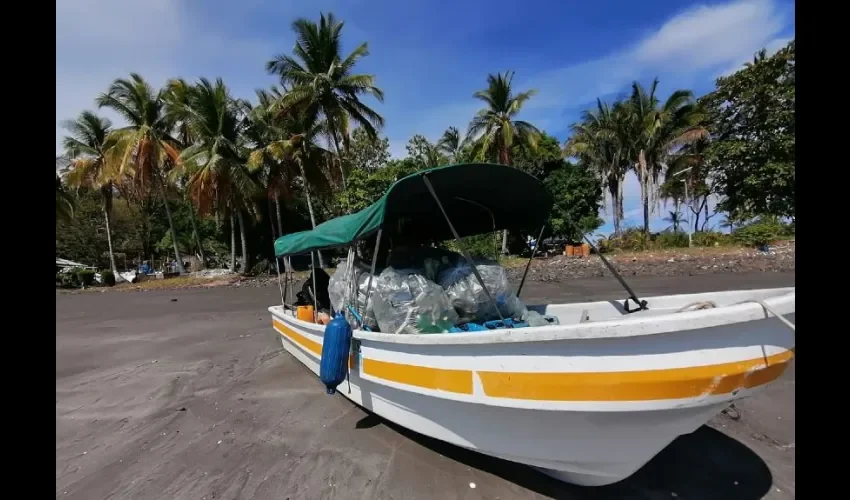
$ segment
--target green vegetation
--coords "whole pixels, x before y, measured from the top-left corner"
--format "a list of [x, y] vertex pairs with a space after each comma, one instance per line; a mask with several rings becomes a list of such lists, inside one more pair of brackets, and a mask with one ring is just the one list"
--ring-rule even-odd
[[[119, 114], [127, 124], [117, 127], [91, 110], [63, 124], [67, 132], [56, 181], [56, 255], [110, 270], [102, 275], [108, 285], [120, 268], [148, 260], [157, 268], [171, 261], [183, 272], [185, 261], [250, 273], [269, 272], [273, 240], [284, 234], [308, 229], [330, 218], [360, 210], [373, 202], [396, 180], [418, 170], [451, 163], [477, 161], [510, 164], [540, 178], [556, 200], [546, 235], [577, 242], [603, 225], [599, 212], [608, 197], [616, 231], [600, 245], [606, 249], [687, 246], [687, 236], [682, 230], [688, 209], [695, 218], [694, 244], [710, 246], [735, 242], [755, 246], [790, 231], [775, 217], [794, 219], [794, 42], [771, 58], [760, 52], [753, 63], [735, 74], [717, 81], [717, 90], [697, 101], [689, 90], [678, 90], [666, 97], [657, 95], [657, 79], [647, 89], [635, 81], [627, 98], [610, 104], [600, 101], [574, 125], [565, 144], [522, 118], [524, 105], [535, 97], [535, 89], [516, 89], [511, 71], [486, 75], [486, 87], [469, 96], [483, 103], [464, 131], [451, 126], [434, 142], [419, 133], [409, 140], [406, 158], [390, 158], [388, 139], [381, 135], [384, 117], [366, 101], [384, 101], [377, 77], [356, 71], [369, 52], [365, 42], [346, 55], [340, 52], [344, 24], [329, 13], [314, 21], [299, 18], [291, 25], [298, 41], [291, 53], [277, 54], [265, 65], [268, 72], [278, 77], [281, 84], [257, 91], [254, 101], [236, 98], [221, 79], [173, 80], [156, 90], [138, 73], [116, 79], [94, 102]], [[502, 233], [466, 238], [473, 254], [483, 257], [524, 252], [527, 235]], [[629, 170], [636, 174], [642, 186], [643, 228], [623, 228], [623, 182]], [[733, 237], [709, 231], [708, 199], [718, 195]], [[666, 200], [674, 201], [667, 232], [649, 235], [649, 216]], [[88, 277], [73, 273], [56, 277], [64, 286], [91, 283]], [[321, 262], [336, 252], [322, 252]], [[765, 225], [770, 216], [778, 226]]]
[[94, 280], [95, 272], [89, 269], [81, 269], [76, 272], [77, 279], [80, 285], [84, 288], [89, 287], [93, 284]]
[[114, 274], [110, 271], [103, 271], [101, 274], [101, 283], [106, 286], [110, 287], [116, 285], [116, 279]]

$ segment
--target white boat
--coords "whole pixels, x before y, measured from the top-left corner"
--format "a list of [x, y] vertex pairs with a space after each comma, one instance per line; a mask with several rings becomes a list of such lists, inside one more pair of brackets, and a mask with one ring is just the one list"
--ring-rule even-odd
[[[407, 335], [354, 330], [347, 379], [336, 389], [351, 401], [402, 427], [476, 452], [536, 467], [552, 476], [577, 485], [596, 486], [610, 484], [629, 477], [680, 435], [695, 431], [732, 402], [764, 387], [782, 374], [794, 357], [795, 288], [784, 288], [651, 297], [643, 298], [639, 310], [628, 310], [620, 300], [528, 307], [558, 318], [559, 325], [458, 333]], [[319, 376], [325, 326], [298, 319], [290, 306], [270, 306], [274, 327], [285, 350]], [[287, 255], [287, 249], [276, 246], [279, 255]], [[298, 249], [309, 235], [302, 234]]]

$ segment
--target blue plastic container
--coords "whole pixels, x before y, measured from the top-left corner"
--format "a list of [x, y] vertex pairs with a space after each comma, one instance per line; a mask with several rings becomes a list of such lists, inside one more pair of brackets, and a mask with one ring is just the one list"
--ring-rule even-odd
[[352, 334], [352, 328], [342, 313], [337, 313], [325, 329], [320, 366], [320, 379], [325, 384], [328, 394], [334, 394], [338, 385], [344, 381], [348, 373], [348, 363]]

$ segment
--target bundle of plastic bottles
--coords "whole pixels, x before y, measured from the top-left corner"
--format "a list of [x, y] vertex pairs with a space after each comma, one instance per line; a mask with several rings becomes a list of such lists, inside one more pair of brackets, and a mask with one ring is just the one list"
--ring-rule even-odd
[[346, 297], [352, 293], [351, 279], [357, 279], [357, 307], [367, 327], [386, 333], [409, 334], [436, 333], [456, 333], [557, 324], [557, 317], [545, 316], [530, 310], [520, 301], [510, 284], [505, 269], [493, 261], [476, 262], [475, 267], [486, 288], [481, 283], [469, 264], [459, 255], [448, 251], [432, 252], [418, 255], [411, 253], [390, 260], [391, 264], [417, 264], [411, 267], [387, 267], [373, 278], [371, 297], [366, 308], [366, 291], [370, 274], [341, 264], [330, 280], [329, 293], [333, 308], [340, 312], [346, 305]]

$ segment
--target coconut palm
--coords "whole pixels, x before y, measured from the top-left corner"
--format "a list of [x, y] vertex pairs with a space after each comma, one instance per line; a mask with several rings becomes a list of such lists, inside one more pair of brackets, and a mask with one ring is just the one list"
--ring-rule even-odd
[[[316, 227], [314, 211], [311, 199], [311, 192], [323, 193], [331, 190], [328, 176], [331, 172], [322, 172], [321, 165], [326, 165], [335, 159], [333, 154], [321, 146], [317, 140], [328, 133], [328, 123], [321, 121], [302, 112], [286, 116], [282, 126], [293, 148], [292, 160], [299, 175], [298, 182], [305, 194], [312, 227]], [[324, 267], [322, 252], [317, 252], [320, 267]]]
[[171, 123], [163, 109], [164, 103], [161, 92], [155, 90], [138, 74], [132, 73], [129, 79], [116, 79], [105, 92], [96, 99], [98, 106], [112, 109], [125, 119], [129, 125], [114, 131], [111, 135], [116, 144], [110, 150], [112, 162], [116, 162], [119, 175], [125, 175], [132, 178], [137, 185], [139, 192], [145, 192], [151, 188], [158, 188], [164, 204], [173, 246], [177, 268], [180, 273], [185, 273], [167, 194], [166, 183], [166, 171], [177, 164], [180, 154], [175, 144], [175, 140], [169, 135]]
[[[286, 161], [291, 159], [293, 148], [284, 131], [280, 126], [281, 122], [271, 110], [272, 104], [283, 95], [274, 85], [270, 90], [261, 89], [256, 91], [258, 102], [256, 106], [245, 100], [239, 102], [243, 117], [243, 133], [252, 150], [248, 158], [247, 167], [250, 173], [261, 173], [269, 200], [274, 202], [277, 219], [277, 235], [283, 235], [281, 201], [282, 196], [285, 203], [292, 200], [290, 170]], [[272, 223], [273, 238], [275, 238], [274, 223]]]
[[[302, 109], [306, 114], [307, 120], [312, 123], [323, 121], [327, 122], [328, 133], [334, 144], [337, 155], [341, 157], [340, 139], [348, 143], [348, 122], [352, 121], [363, 128], [373, 139], [377, 137], [377, 130], [383, 126], [383, 117], [361, 101], [361, 97], [372, 96], [382, 103], [384, 94], [375, 84], [375, 76], [366, 74], [352, 74], [354, 67], [359, 60], [368, 55], [368, 45], [364, 42], [343, 59], [341, 55], [341, 36], [344, 23], [337, 20], [332, 13], [321, 14], [318, 24], [302, 17], [294, 21], [292, 27], [297, 39], [292, 56], [283, 54], [276, 56], [266, 64], [267, 71], [280, 77], [282, 83], [291, 85], [291, 89], [278, 101], [277, 108], [281, 110]], [[341, 172], [342, 185], [345, 189], [345, 173]]]
[[65, 121], [62, 125], [71, 134], [63, 138], [62, 144], [69, 164], [65, 177], [68, 185], [75, 188], [85, 187], [97, 190], [101, 194], [108, 246], [110, 268], [117, 277], [117, 272], [112, 242], [111, 219], [114, 185], [120, 178], [119, 170], [108, 150], [114, 145], [114, 140], [109, 134], [112, 123], [106, 118], [100, 117], [90, 111], [83, 111], [76, 120]]
[[480, 110], [469, 125], [467, 136], [470, 140], [475, 141], [480, 158], [493, 158], [505, 165], [510, 165], [510, 147], [517, 141], [534, 150], [540, 134], [538, 129], [526, 121], [516, 120], [516, 117], [525, 103], [536, 94], [536, 89], [515, 94], [512, 86], [513, 72], [506, 72], [505, 74], [487, 75], [488, 88], [474, 93], [474, 97], [486, 103], [486, 107]]
[[257, 187], [256, 181], [249, 174], [245, 167], [246, 149], [241, 136], [242, 124], [238, 111], [237, 101], [233, 99], [221, 78], [214, 82], [202, 77], [189, 91], [185, 101], [187, 125], [195, 139], [194, 143], [181, 153], [177, 169], [172, 172], [172, 177], [187, 177], [186, 190], [201, 215], [211, 213], [214, 208], [229, 213], [231, 221], [231, 268], [235, 270], [236, 224], [239, 223], [242, 246], [243, 272], [248, 271], [250, 254], [248, 250], [244, 212], [252, 210], [250, 200]]
[[[673, 199], [677, 204], [681, 201], [688, 203], [688, 208], [695, 215], [694, 230], [704, 230], [709, 221], [708, 200], [712, 193], [709, 177], [709, 167], [706, 161], [706, 152], [709, 142], [704, 138], [684, 146], [672, 156], [664, 175], [664, 182], [660, 187], [659, 193], [663, 197]], [[688, 200], [685, 200], [685, 183], [687, 183]], [[701, 227], [700, 225], [700, 216], [704, 216]]]
[[[517, 141], [534, 152], [540, 134], [539, 130], [527, 121], [515, 120], [523, 105], [537, 92], [533, 89], [515, 94], [512, 87], [513, 71], [504, 74], [488, 75], [487, 80], [488, 88], [474, 93], [474, 97], [486, 103], [486, 107], [480, 110], [470, 123], [466, 138], [474, 142], [474, 150], [478, 159], [495, 158], [500, 164], [510, 165], [510, 147]], [[502, 253], [507, 253], [507, 231], [502, 232]]]
[[656, 95], [658, 80], [656, 77], [648, 91], [639, 82], [633, 82], [631, 95], [628, 101], [628, 110], [630, 126], [630, 134], [634, 156], [633, 163], [641, 188], [644, 222], [644, 233], [649, 234], [650, 203], [657, 203], [657, 189], [661, 175], [671, 157], [683, 146], [707, 137], [708, 133], [703, 124], [706, 115], [695, 104], [692, 92], [687, 90], [676, 90], [662, 103]]
[[454, 163], [458, 163], [461, 158], [463, 149], [466, 145], [466, 140], [461, 137], [459, 130], [455, 127], [449, 127], [438, 141], [437, 146], [438, 150], [447, 156]]
[[72, 195], [67, 190], [58, 175], [56, 175], [56, 216], [57, 222], [62, 221], [66, 222], [72, 219], [74, 214], [76, 204]]
[[414, 161], [418, 169], [422, 170], [432, 168], [438, 167], [445, 164], [447, 160], [443, 154], [439, 145], [433, 144], [420, 134], [416, 134], [410, 140], [406, 146], [408, 157]]
[[[188, 99], [191, 86], [183, 79], [172, 79], [167, 83], [163, 94], [165, 116], [172, 126], [172, 135], [176, 139], [178, 148], [183, 150], [189, 147], [195, 140], [189, 125], [188, 105]], [[188, 190], [183, 189], [182, 194], [187, 205], [192, 229], [192, 235], [194, 243], [198, 250], [199, 257], [202, 264], [206, 263], [203, 246], [198, 229], [195, 214], [195, 209], [188, 196]], [[178, 181], [180, 185], [185, 186], [188, 180], [184, 177]]]
[[669, 211], [668, 213], [669, 215], [662, 220], [671, 224], [672, 225], [668, 227], [668, 231], [671, 228], [674, 233], [678, 233], [680, 225], [684, 222], [687, 222], [684, 216], [681, 212], [675, 211]]
[[629, 143], [625, 139], [626, 113], [622, 105], [618, 103], [613, 106], [598, 100], [596, 110], [585, 111], [582, 116], [582, 120], [571, 127], [571, 135], [565, 144], [564, 151], [566, 155], [579, 157], [582, 161], [593, 168], [601, 178], [611, 200], [613, 222], [615, 235], [620, 233], [620, 225], [623, 218], [623, 189], [625, 176], [629, 168]]

